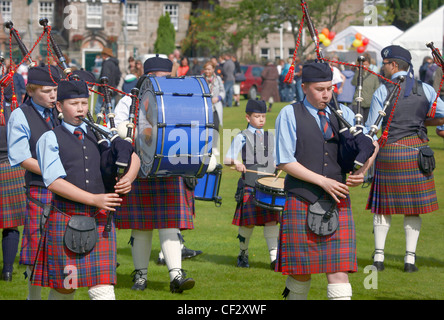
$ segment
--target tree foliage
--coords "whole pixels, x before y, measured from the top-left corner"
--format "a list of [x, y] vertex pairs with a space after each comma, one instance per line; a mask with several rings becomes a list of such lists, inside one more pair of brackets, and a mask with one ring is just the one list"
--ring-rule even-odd
[[164, 15], [159, 18], [157, 33], [157, 37], [154, 46], [155, 53], [164, 54], [168, 54], [173, 52], [175, 48], [175, 40], [176, 34], [174, 26], [171, 22], [168, 12]]
[[[419, 21], [419, 1], [415, 0], [388, 0], [387, 5], [390, 9], [394, 16], [393, 24], [402, 30], [405, 30], [409, 28]], [[422, 0], [422, 17], [424, 17], [436, 10], [439, 6], [443, 5], [443, 0]]]

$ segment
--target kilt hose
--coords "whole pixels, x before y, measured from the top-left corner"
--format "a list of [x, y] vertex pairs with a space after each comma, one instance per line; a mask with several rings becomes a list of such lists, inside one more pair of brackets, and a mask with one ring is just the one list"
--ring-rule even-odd
[[375, 161], [375, 172], [368, 199], [366, 209], [370, 209], [373, 214], [395, 214], [412, 215], [423, 214], [438, 210], [438, 205], [433, 174], [427, 175], [421, 172], [418, 166], [418, 150], [415, 149], [428, 145], [424, 142], [415, 134], [401, 139], [395, 143], [387, 144], [381, 148]]
[[313, 233], [308, 227], [306, 221], [309, 202], [302, 200], [289, 192], [281, 219], [277, 259], [275, 271], [280, 272], [285, 275], [298, 274], [332, 273], [339, 272], [356, 272], [357, 268], [355, 227], [352, 215], [350, 198], [342, 199], [338, 205], [339, 213], [339, 226], [335, 233], [329, 236], [319, 236]]
[[[27, 200], [25, 221], [22, 238], [20, 258], [20, 264], [25, 265], [33, 265], [38, 249], [40, 237], [40, 224], [43, 208], [42, 208], [28, 198]], [[28, 192], [28, 196], [44, 204], [50, 204], [52, 199], [52, 194], [48, 189], [37, 186], [29, 186], [27, 192]]]
[[25, 185], [24, 177], [25, 169], [18, 167], [12, 168], [8, 162], [4, 162], [0, 164], [0, 195], [1, 199], [0, 214], [0, 229], [16, 227], [24, 225], [25, 221], [26, 205], [26, 197], [24, 185]]
[[[58, 200], [53, 200], [53, 207], [47, 221], [44, 233], [42, 235], [39, 248], [35, 262], [34, 269], [31, 279], [31, 283], [38, 286], [56, 288], [73, 289], [83, 287], [90, 287], [101, 284], [115, 284], [117, 280], [116, 273], [117, 249], [115, 228], [113, 223], [110, 233], [104, 230], [107, 220], [107, 211], [99, 210], [95, 207]], [[75, 254], [65, 247], [64, 240], [64, 234], [70, 217], [76, 214], [95, 217], [98, 234], [98, 240], [93, 250], [86, 254]]]
[[238, 226], [249, 226], [247, 225], [262, 226], [268, 222], [276, 221], [278, 222], [280, 218], [280, 215], [278, 211], [269, 210], [256, 206], [253, 200], [254, 199], [255, 189], [249, 186], [244, 187], [243, 199], [242, 203], [238, 203], [233, 217], [232, 224]]
[[187, 188], [182, 177], [156, 177], [154, 178], [136, 178], [132, 185], [132, 191], [124, 197], [121, 206], [117, 208], [115, 215], [116, 227], [120, 229], [133, 229], [146, 230], [170, 228], [177, 228], [181, 230], [194, 229], [193, 217], [194, 219], [194, 191]]

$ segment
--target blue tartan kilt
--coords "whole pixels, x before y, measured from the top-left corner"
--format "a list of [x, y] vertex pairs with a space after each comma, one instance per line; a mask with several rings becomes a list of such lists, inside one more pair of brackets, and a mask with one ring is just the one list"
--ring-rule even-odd
[[278, 211], [270, 210], [256, 206], [253, 200], [254, 198], [255, 190], [253, 187], [245, 186], [244, 189], [243, 199], [242, 203], [237, 204], [236, 210], [232, 222], [233, 225], [242, 226], [254, 225], [255, 226], [262, 226], [266, 223], [274, 221], [279, 221], [280, 215]]
[[186, 186], [182, 177], [156, 177], [154, 178], [136, 178], [132, 185], [132, 191], [123, 198], [122, 205], [117, 210], [115, 215], [116, 223], [116, 227], [120, 229], [144, 229], [149, 230], [167, 228], [177, 228], [183, 230], [195, 228], [193, 223], [195, 209], [194, 202], [194, 192]]
[[276, 267], [275, 271], [280, 272], [285, 275], [294, 274], [311, 274], [320, 273], [353, 272], [357, 272], [356, 242], [355, 228], [349, 198], [344, 199], [338, 204], [339, 214], [339, 226], [335, 233], [329, 236], [319, 236], [313, 233], [308, 227], [306, 222], [309, 203], [297, 197], [293, 194], [289, 193], [287, 197], [286, 205], [281, 218], [279, 241]]
[[16, 167], [12, 168], [8, 162], [0, 163], [0, 197], [1, 201], [0, 210], [0, 229], [6, 228], [10, 228], [24, 225], [25, 221], [26, 197], [24, 185], [25, 185], [24, 176], [25, 170], [20, 167]]
[[371, 209], [371, 213], [382, 214], [392, 214], [415, 215], [428, 213], [439, 209], [437, 199], [433, 174], [427, 175], [421, 172], [418, 165], [418, 149], [428, 144], [423, 141], [415, 134], [401, 139], [394, 143], [387, 144], [379, 150], [375, 163], [375, 172], [367, 203], [366, 209]]
[[[27, 265], [33, 265], [38, 250], [41, 233], [40, 230], [40, 223], [43, 209], [28, 199], [27, 200], [25, 222], [23, 231], [20, 256], [20, 264]], [[29, 186], [28, 189], [29, 196], [36, 200], [37, 200], [44, 204], [50, 204], [52, 199], [52, 192], [43, 187], [35, 186]]]
[[[107, 211], [77, 203], [69, 203], [65, 201], [53, 200], [53, 207], [47, 222], [45, 231], [41, 238], [40, 245], [35, 264], [31, 280], [32, 284], [45, 287], [70, 289], [74, 289], [82, 287], [90, 287], [102, 284], [116, 284], [117, 280], [116, 274], [117, 252], [116, 233], [114, 223], [110, 232], [104, 231], [107, 220]], [[67, 249], [64, 243], [64, 234], [69, 220], [72, 215], [82, 215], [95, 217], [98, 234], [98, 240], [93, 250], [86, 254], [76, 254]]]

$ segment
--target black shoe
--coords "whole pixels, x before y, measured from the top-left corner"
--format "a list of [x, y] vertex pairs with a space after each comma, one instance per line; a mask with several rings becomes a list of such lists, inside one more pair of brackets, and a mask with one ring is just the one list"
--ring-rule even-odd
[[383, 271], [385, 269], [384, 264], [384, 262], [380, 261], [376, 261], [373, 263], [374, 264], [372, 265], [376, 267], [377, 271]]
[[185, 279], [186, 275], [181, 269], [181, 271], [170, 283], [170, 291], [173, 293], [182, 293], [184, 290], [188, 290], [193, 288], [195, 284], [195, 280], [191, 278], [186, 278]]
[[248, 268], [249, 268], [248, 256], [244, 250], [242, 250], [237, 259], [237, 267]]
[[188, 249], [187, 247], [183, 246], [182, 251], [182, 260], [190, 258], [192, 258], [203, 253], [201, 250], [196, 250]]
[[0, 278], [4, 281], [10, 281], [8, 282], [12, 281], [12, 272], [2, 272], [2, 278]]
[[276, 260], [276, 258], [274, 261], [270, 263], [270, 266], [271, 270], [275, 270]]
[[416, 264], [405, 263], [404, 266], [404, 272], [410, 273], [417, 272], [418, 270], [418, 268], [414, 265]]
[[143, 275], [142, 270], [134, 270], [131, 275], [133, 276], [133, 280], [134, 284], [131, 289], [137, 291], [143, 291], [147, 286], [147, 279], [146, 279], [142, 277]]

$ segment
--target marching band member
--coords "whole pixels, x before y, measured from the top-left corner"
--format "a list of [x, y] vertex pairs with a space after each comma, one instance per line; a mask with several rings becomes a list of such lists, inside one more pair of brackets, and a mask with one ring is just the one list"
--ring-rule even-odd
[[[140, 163], [137, 155], [133, 153], [128, 171], [115, 185], [115, 193], [105, 193], [105, 188], [100, 167], [100, 152], [96, 137], [81, 119], [86, 117], [88, 110], [89, 89], [86, 83], [80, 80], [66, 81], [61, 80], [59, 84], [57, 95], [57, 110], [64, 115], [60, 126], [42, 135], [37, 144], [37, 157], [45, 185], [53, 194], [50, 213], [45, 226], [31, 281], [35, 285], [50, 287], [49, 300], [73, 300], [75, 290], [79, 287], [89, 287], [88, 293], [91, 300], [115, 300], [114, 287], [116, 280], [116, 235], [114, 226], [109, 232], [104, 230], [107, 219], [107, 211], [115, 211], [122, 201], [119, 195], [128, 193], [139, 169]], [[75, 232], [69, 233], [72, 227], [84, 232], [79, 234]], [[91, 228], [81, 228], [82, 225], [91, 225]]]
[[[375, 163], [375, 172], [367, 204], [367, 208], [374, 214], [373, 224], [374, 228], [375, 245], [374, 264], [380, 272], [384, 269], [384, 256], [385, 240], [391, 224], [391, 217], [395, 214], [404, 214], [404, 225], [406, 241], [406, 251], [404, 261], [404, 272], [414, 272], [418, 270], [415, 264], [416, 248], [421, 226], [421, 215], [438, 210], [438, 206], [433, 175], [432, 173], [426, 174], [421, 171], [418, 164], [418, 150], [427, 146], [428, 139], [426, 125], [433, 124], [425, 122], [428, 113], [436, 97], [436, 93], [432, 87], [426, 84], [415, 80], [408, 70], [412, 69], [410, 52], [399, 46], [392, 45], [382, 49], [381, 54], [383, 61], [383, 72], [385, 77], [395, 79], [401, 75], [406, 76], [407, 81], [402, 84], [398, 104], [391, 121], [386, 144], [381, 148]], [[378, 111], [382, 109], [390, 85], [381, 85], [376, 91], [373, 96], [366, 127], [372, 125], [378, 116]], [[437, 102], [435, 119], [444, 117], [444, 102], [439, 98]], [[386, 127], [391, 111], [387, 110], [381, 126]]]
[[[187, 277], [182, 267], [181, 230], [193, 229], [194, 205], [193, 191], [187, 187], [182, 177], [150, 177], [148, 178], [137, 178], [134, 182], [132, 192], [125, 197], [123, 202], [116, 214], [116, 226], [121, 229], [132, 229], [130, 241], [134, 266], [133, 290], [144, 290], [147, 285], [147, 276], [149, 260], [151, 252], [153, 229], [158, 229], [161, 247], [170, 276], [170, 291], [181, 293], [194, 287], [195, 280]], [[171, 75], [172, 63], [169, 59], [164, 59], [157, 56], [144, 61], [144, 74], [153, 74], [158, 77]], [[116, 127], [121, 121], [128, 120], [130, 100], [128, 96], [120, 100], [115, 109], [115, 116]], [[152, 130], [139, 110], [137, 128], [139, 136], [145, 130]], [[148, 108], [153, 106], [156, 101], [149, 101]], [[140, 104], [139, 108], [145, 107]]]
[[[278, 168], [286, 172], [285, 189], [288, 193], [285, 208], [282, 214], [281, 221], [276, 271], [288, 276], [286, 280], [286, 288], [283, 293], [288, 299], [301, 300], [306, 299], [310, 288], [311, 273], [325, 273], [327, 277], [327, 298], [332, 299], [350, 299], [352, 295], [352, 288], [349, 282], [348, 273], [357, 271], [356, 247], [356, 238], [349, 194], [349, 188], [363, 183], [363, 169], [345, 179], [337, 156], [339, 147], [338, 120], [326, 106], [332, 98], [332, 71], [327, 63], [306, 63], [302, 70], [302, 88], [306, 96], [303, 102], [288, 105], [281, 110], [276, 121], [276, 159]], [[321, 205], [328, 205], [327, 209], [316, 211], [324, 213], [328, 224], [324, 229], [317, 227], [319, 222], [307, 220], [308, 210], [313, 211]], [[345, 119], [351, 124], [354, 120], [354, 113], [349, 109], [341, 105]], [[332, 225], [337, 225], [336, 232]]]
[[[238, 235], [240, 250], [237, 260], [237, 267], [249, 268], [249, 256], [248, 252], [249, 242], [255, 226], [264, 226], [263, 233], [268, 247], [271, 263], [271, 268], [274, 270], [276, 260], [277, 244], [277, 240], [279, 232], [279, 227], [277, 223], [279, 220], [279, 212], [259, 207], [254, 203], [254, 189], [256, 180], [262, 177], [257, 173], [251, 172], [246, 170], [261, 171], [265, 173], [272, 173], [275, 171], [274, 150], [274, 137], [271, 132], [264, 130], [267, 109], [265, 101], [248, 100], [246, 107], [246, 119], [248, 123], [247, 129], [238, 134], [233, 140], [229, 150], [227, 152], [224, 162], [227, 165], [235, 165], [236, 170], [242, 173], [242, 177], [238, 180], [238, 188], [237, 192], [238, 196], [236, 210], [233, 219], [232, 224], [239, 227]], [[237, 160], [239, 153], [242, 153], [242, 161]]]
[[[59, 125], [55, 107], [57, 95], [57, 86], [61, 76], [57, 68], [53, 66], [32, 67], [28, 74], [28, 82], [26, 86], [27, 97], [21, 106], [12, 112], [7, 127], [8, 153], [9, 162], [13, 168], [19, 166], [26, 168], [25, 179], [26, 193], [27, 197], [26, 216], [23, 232], [20, 259], [20, 264], [28, 266], [24, 277], [30, 277], [37, 252], [40, 235], [40, 226], [43, 213], [46, 214], [47, 206], [51, 202], [52, 194], [46, 187], [43, 182], [40, 169], [37, 161], [36, 144], [41, 135]], [[41, 300], [41, 288], [34, 286], [28, 281], [28, 300]]]

